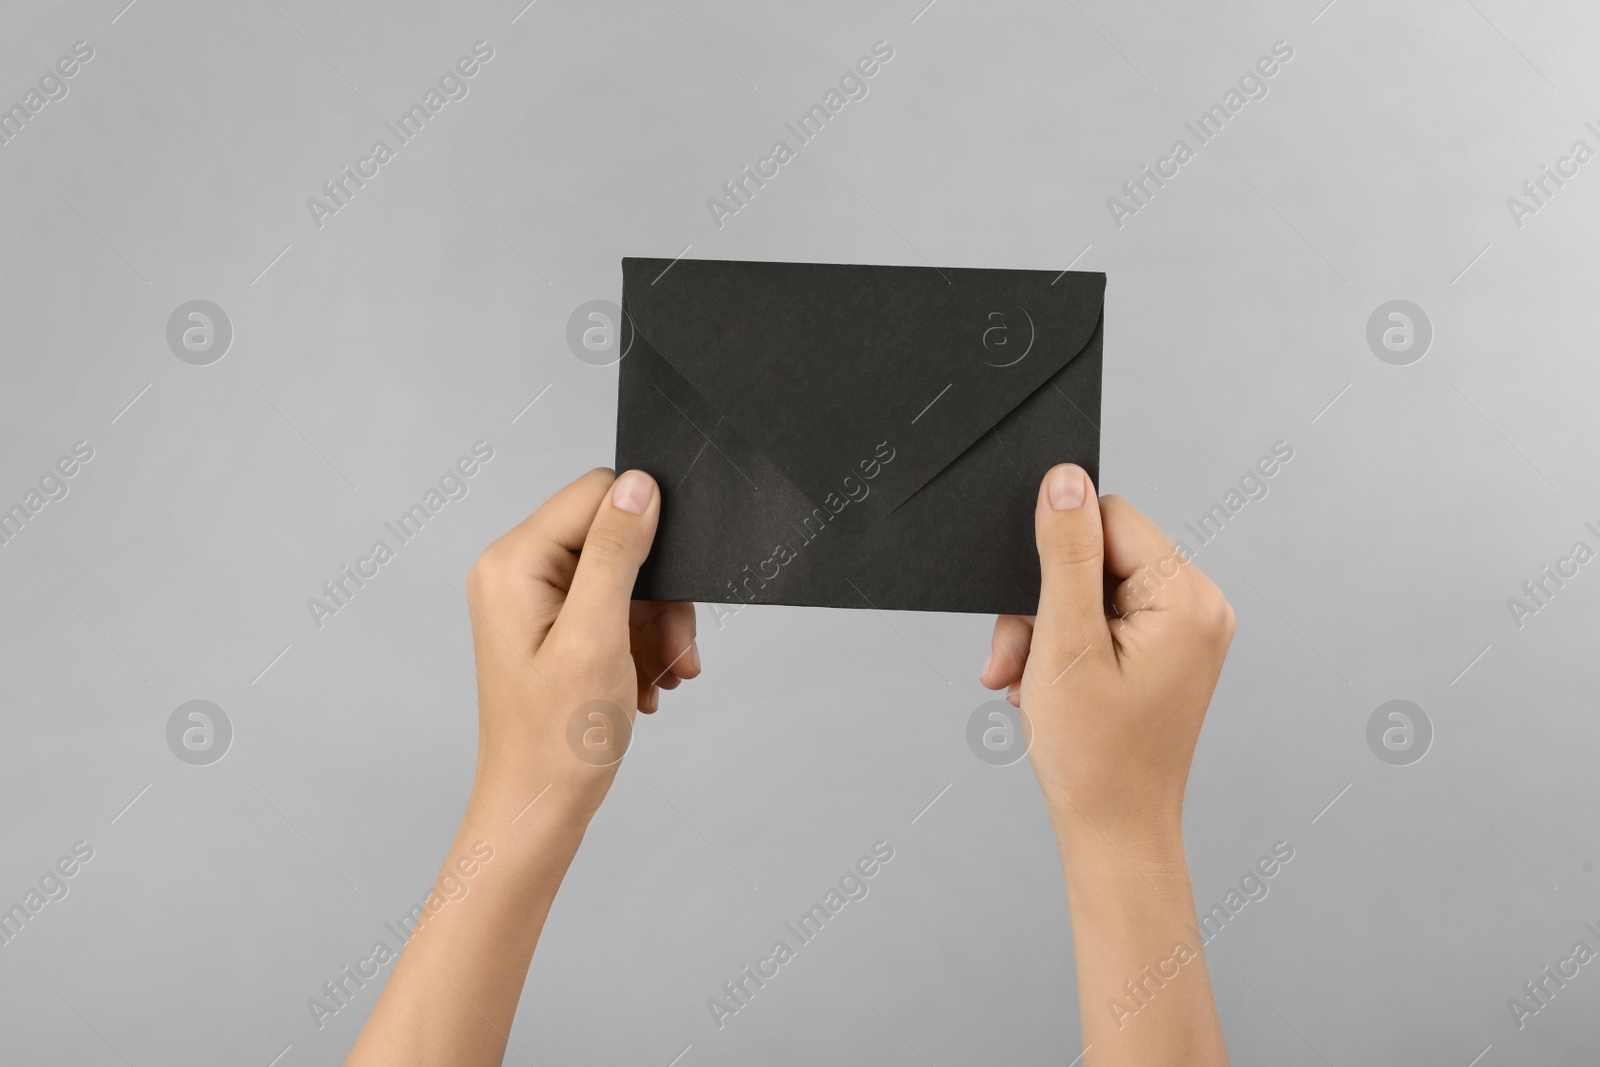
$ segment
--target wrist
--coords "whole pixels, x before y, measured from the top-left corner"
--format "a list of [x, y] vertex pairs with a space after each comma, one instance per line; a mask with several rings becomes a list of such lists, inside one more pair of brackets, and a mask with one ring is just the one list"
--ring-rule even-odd
[[588, 818], [553, 800], [557, 791], [553, 788], [534, 801], [535, 794], [485, 789], [475, 784], [452, 845], [451, 856], [470, 853], [484, 860], [483, 871], [472, 883], [475, 894], [492, 886], [496, 893], [509, 893], [512, 899], [531, 901], [552, 899], [577, 853], [587, 827]]
[[1139, 892], [1152, 889], [1163, 892], [1176, 888], [1188, 892], [1189, 877], [1180, 819], [1157, 819], [1092, 822], [1079, 812], [1053, 821], [1068, 885], [1086, 888], [1102, 885], [1119, 890], [1124, 887]]
[[581, 836], [606, 795], [607, 789], [589, 781], [574, 782], [560, 772], [536, 767], [507, 768], [480, 763], [474, 778], [464, 819], [495, 829], [500, 833], [517, 833], [530, 826], [565, 827]]

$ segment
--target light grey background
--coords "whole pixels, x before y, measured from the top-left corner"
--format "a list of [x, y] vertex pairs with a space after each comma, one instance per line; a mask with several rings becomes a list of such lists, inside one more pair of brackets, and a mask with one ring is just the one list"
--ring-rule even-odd
[[[1600, 522], [1593, 318], [1600, 162], [1591, 162], [1519, 229], [1505, 202], [1600, 120], [1599, 11], [1578, 3], [1023, 3], [717, 4], [703, 0], [426, 4], [101, 0], [7, 5], [0, 35], [0, 105], [15, 102], [79, 39], [96, 55], [0, 154], [1, 502], [8, 507], [80, 439], [96, 456], [1, 552], [0, 905], [10, 907], [79, 839], [96, 855], [0, 954], [6, 1063], [338, 1064], [378, 991], [371, 984], [319, 1032], [305, 1002], [421, 899], [441, 860], [471, 780], [476, 720], [463, 577], [482, 546], [583, 469], [611, 461], [616, 369], [585, 366], [565, 348], [567, 315], [585, 300], [618, 297], [622, 255], [1090, 269], [1108, 273], [1102, 490], [1129, 495], [1176, 538], [1281, 439], [1296, 455], [1197, 558], [1235, 604], [1239, 630], [1199, 747], [1186, 816], [1196, 898], [1207, 909], [1277, 840], [1296, 857], [1207, 949], [1229, 1045], [1236, 1064], [1548, 1065], [1595, 1061], [1600, 966], [1589, 965], [1519, 1032], [1505, 1003], [1600, 920], [1596, 811], [1599, 564], [1589, 564], [1519, 630], [1506, 602]], [[643, 726], [553, 910], [528, 982], [508, 1063], [1067, 1063], [1081, 1051], [1070, 927], [1051, 838], [1028, 766], [986, 767], [964, 743], [991, 620], [975, 617], [750, 607], [720, 629], [699, 609], [706, 674]], [[897, 855], [821, 937], [719, 1032], [705, 1002], [879, 838]], [[470, 489], [319, 631], [305, 603], [480, 438], [496, 450]], [[895, 58], [747, 207], [718, 230], [705, 204], [880, 39]], [[305, 203], [481, 39], [495, 51], [469, 88], [319, 230]], [[1105, 203], [1281, 39], [1295, 58], [1119, 230]], [[1367, 716], [1395, 697], [1425, 708], [1436, 735], [1422, 762], [1390, 767], [1366, 747]], [[1423, 306], [1436, 336], [1420, 363], [1390, 367], [1366, 347], [1367, 316], [1391, 298]], [[235, 339], [220, 363], [190, 367], [166, 348], [168, 314], [196, 297], [226, 309]], [[223, 706], [236, 731], [225, 759], [196, 768], [167, 750], [167, 716], [192, 698]]]

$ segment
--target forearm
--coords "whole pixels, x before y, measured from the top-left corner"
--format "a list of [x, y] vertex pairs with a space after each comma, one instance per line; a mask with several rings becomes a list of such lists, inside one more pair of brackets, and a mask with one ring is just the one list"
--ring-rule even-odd
[[[450, 1064], [465, 1067], [500, 1065], [533, 951], [556, 893], [580, 843], [589, 816], [560, 804], [554, 789], [523, 811], [528, 799], [475, 790], [431, 898], [434, 910], [421, 917], [347, 1062], [347, 1067]], [[464, 878], [463, 857], [474, 873]]]
[[1086, 1067], [1160, 1066], [1215, 1067], [1228, 1062], [1199, 935], [1180, 828], [1144, 833], [1114, 832], [1115, 842], [1090, 824], [1058, 829], [1072, 919]]

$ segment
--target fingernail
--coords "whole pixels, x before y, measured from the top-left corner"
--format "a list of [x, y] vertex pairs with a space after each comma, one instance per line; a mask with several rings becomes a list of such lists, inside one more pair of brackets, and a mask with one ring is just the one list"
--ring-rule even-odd
[[994, 656], [992, 651], [991, 651], [980, 673], [980, 679], [987, 677], [988, 674], [992, 666]]
[[651, 685], [647, 689], [641, 710], [647, 713], [653, 713], [659, 708], [659, 690], [657, 686]]
[[1020, 692], [1008, 692], [1006, 699], [1009, 703], [1020, 709]]
[[1074, 510], [1083, 505], [1086, 495], [1087, 476], [1080, 467], [1069, 463], [1055, 467], [1050, 473], [1048, 479], [1048, 494], [1052, 507], [1057, 511]]
[[613, 487], [613, 503], [618, 509], [631, 514], [641, 514], [647, 505], [652, 491], [652, 481], [649, 476], [638, 470], [629, 470], [619, 477]]
[[694, 670], [698, 673], [702, 665], [696, 641], [691, 640], [689, 647], [687, 656]]

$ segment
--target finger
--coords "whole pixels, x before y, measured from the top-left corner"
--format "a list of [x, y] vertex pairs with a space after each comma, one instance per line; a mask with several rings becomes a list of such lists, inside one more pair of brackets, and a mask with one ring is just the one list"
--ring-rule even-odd
[[1003, 615], [996, 618], [992, 640], [991, 654], [980, 675], [980, 683], [990, 689], [1000, 689], [1019, 681], [1026, 665], [1033, 633], [1034, 623], [1032, 616]]
[[524, 570], [555, 557], [568, 578], [602, 501], [615, 478], [611, 469], [602, 467], [589, 471], [556, 493], [527, 518], [496, 540], [490, 549], [517, 564]]
[[630, 603], [639, 568], [651, 547], [659, 517], [660, 495], [653, 478], [641, 471], [628, 471], [616, 479], [599, 503], [581, 547], [578, 561], [565, 602], [553, 627], [553, 634], [576, 643], [602, 647], [620, 640], [628, 631]]
[[1095, 647], [1109, 648], [1110, 640], [1103, 604], [1103, 573], [1104, 563], [1101, 513], [1093, 486], [1085, 470], [1071, 463], [1055, 466], [1042, 481], [1036, 503], [1035, 528], [1041, 568], [1041, 587], [1036, 630], [1049, 641], [1055, 654], [1065, 653], [1069, 659]]
[[701, 671], [700, 656], [696, 641], [696, 618], [693, 605], [686, 603], [664, 603], [654, 623], [657, 636], [657, 646], [666, 670], [676, 679], [690, 679], [698, 676]]
[[631, 610], [633, 620], [630, 624], [630, 649], [636, 676], [636, 683], [642, 696], [650, 686], [671, 677], [661, 657], [657, 630], [654, 618], [656, 605], [633, 603]]
[[475, 623], [483, 620], [499, 642], [525, 658], [539, 646], [557, 615], [576, 564], [578, 550], [613, 479], [610, 470], [602, 468], [588, 472], [553, 495], [534, 512], [487, 547], [468, 573], [466, 593]]
[[1104, 530], [1104, 555], [1106, 569], [1120, 579], [1127, 579], [1143, 566], [1154, 566], [1169, 557], [1177, 560], [1178, 554], [1173, 543], [1157, 525], [1123, 497], [1112, 494], [1101, 498], [1101, 512]]
[[640, 689], [637, 707], [640, 712], [646, 714], [652, 714], [659, 708], [659, 691], [655, 685], [647, 685]]
[[1117, 615], [1125, 617], [1137, 611], [1158, 610], [1171, 605], [1184, 595], [1192, 565], [1186, 561], [1166, 535], [1136, 507], [1120, 496], [1109, 495], [1101, 499], [1106, 569], [1113, 578], [1120, 580], [1113, 591], [1112, 602]]
[[699, 653], [694, 641], [695, 621], [693, 605], [679, 602], [654, 602], [634, 601], [630, 608], [630, 632], [633, 657], [642, 683], [656, 682], [664, 689], [676, 688], [680, 681], [697, 676], [699, 672]]

